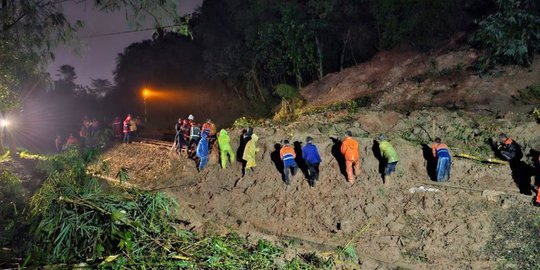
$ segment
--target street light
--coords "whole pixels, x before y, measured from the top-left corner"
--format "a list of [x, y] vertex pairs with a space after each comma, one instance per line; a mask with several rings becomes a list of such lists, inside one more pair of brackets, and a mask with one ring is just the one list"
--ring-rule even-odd
[[3, 128], [7, 128], [10, 124], [9, 120], [5, 119], [1, 119], [0, 122], [0, 127]]
[[145, 125], [147, 122], [147, 108], [146, 101], [147, 99], [150, 95], [150, 89], [146, 88], [144, 88], [142, 92], [143, 97], [144, 109], [144, 119]]

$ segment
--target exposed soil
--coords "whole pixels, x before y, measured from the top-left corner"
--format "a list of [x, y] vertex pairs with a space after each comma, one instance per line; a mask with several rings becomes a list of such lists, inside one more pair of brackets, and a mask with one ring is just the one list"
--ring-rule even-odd
[[487, 74], [483, 74], [474, 70], [473, 63], [478, 57], [478, 52], [468, 47], [457, 51], [444, 52], [422, 53], [412, 50], [404, 50], [384, 51], [377, 54], [372, 60], [344, 70], [340, 72], [326, 75], [323, 80], [314, 83], [302, 89], [301, 94], [312, 104], [320, 105], [363, 97], [372, 97], [373, 107], [404, 111], [412, 111], [416, 109], [440, 107], [455, 109], [473, 109], [504, 113], [530, 110], [530, 106], [519, 106], [517, 100], [519, 96], [519, 90], [531, 85], [540, 83], [540, 59], [536, 59], [529, 68], [515, 67], [505, 67]]
[[[418, 111], [405, 115], [393, 112], [364, 111], [351, 115], [346, 112], [336, 112], [302, 117], [299, 121], [283, 126], [254, 129], [260, 138], [257, 169], [242, 178], [240, 164], [236, 163], [224, 170], [219, 167], [215, 150], [207, 169], [198, 174], [193, 161], [178, 157], [166, 147], [144, 144], [117, 145], [101, 156], [110, 164], [110, 171], [101, 173], [113, 178], [121, 167], [128, 168], [130, 178], [128, 182], [146, 189], [166, 191], [179, 200], [182, 209], [181, 218], [200, 228], [213, 222], [218, 227], [235, 229], [247, 234], [278, 239], [295, 239], [307, 249], [320, 249], [324, 250], [351, 242], [355, 244], [363, 270], [400, 267], [420, 269], [492, 269], [497, 264], [482, 254], [482, 248], [491, 235], [491, 213], [495, 209], [530, 203], [531, 197], [519, 194], [520, 190], [512, 177], [512, 173], [508, 165], [486, 164], [466, 159], [454, 158], [450, 185], [464, 188], [433, 185], [427, 170], [426, 149], [420, 143], [428, 143], [433, 132], [447, 141], [455, 154], [468, 151], [463, 140], [470, 140], [471, 145], [484, 144], [482, 136], [505, 131], [524, 146], [524, 152], [540, 146], [540, 126], [523, 116], [497, 120], [491, 115], [480, 120], [478, 114], [439, 111]], [[286, 138], [292, 141], [303, 141], [308, 134], [315, 138], [323, 159], [320, 180], [315, 188], [310, 188], [301, 172], [295, 176], [290, 189], [286, 189], [275, 161], [275, 144]], [[341, 137], [344, 130], [351, 130], [360, 142], [362, 172], [353, 186], [346, 182], [335, 154], [335, 147], [330, 137]], [[379, 162], [373, 152], [373, 137], [381, 132], [388, 134], [400, 157], [396, 174], [391, 183], [383, 184], [379, 171]], [[239, 130], [234, 130], [230, 132], [234, 147], [238, 147]], [[411, 193], [410, 189], [421, 187], [435, 189]], [[98, 161], [91, 170], [100, 171], [102, 162]], [[481, 151], [475, 154], [486, 158], [490, 153]], [[469, 132], [471, 137], [458, 137]]]
[[[360, 258], [360, 267], [364, 269], [394, 269], [398, 267], [421, 269], [493, 269], [498, 264], [483, 253], [484, 244], [497, 232], [491, 232], [493, 213], [496, 209], [531, 204], [530, 188], [532, 167], [525, 156], [517, 169], [505, 164], [482, 163], [474, 160], [457, 158], [457, 154], [468, 154], [485, 159], [494, 157], [488, 141], [504, 131], [522, 145], [525, 155], [532, 149], [540, 150], [540, 126], [527, 114], [533, 104], [519, 99], [519, 90], [540, 82], [540, 60], [536, 60], [529, 69], [509, 67], [489, 75], [475, 73], [470, 66], [479, 56], [476, 51], [465, 48], [459, 51], [424, 54], [412, 51], [381, 52], [370, 61], [334, 74], [301, 90], [309, 105], [321, 105], [367, 97], [371, 99], [370, 108], [358, 112], [344, 111], [328, 111], [318, 114], [301, 116], [297, 121], [280, 126], [272, 126], [268, 120], [266, 126], [254, 128], [260, 139], [257, 167], [242, 178], [240, 162], [224, 170], [218, 165], [217, 149], [213, 152], [209, 166], [198, 174], [194, 161], [176, 156], [167, 146], [146, 144], [117, 145], [101, 156], [109, 166], [99, 161], [90, 169], [112, 179], [122, 167], [127, 168], [130, 176], [129, 183], [146, 189], [166, 191], [176, 198], [182, 207], [181, 218], [189, 223], [190, 229], [236, 230], [249, 235], [298, 243], [293, 250], [314, 250], [329, 251], [334, 247], [354, 243]], [[279, 169], [279, 160], [275, 145], [284, 139], [302, 143], [307, 135], [314, 137], [322, 157], [320, 180], [315, 188], [310, 188], [302, 172], [295, 176], [289, 189], [284, 185]], [[338, 149], [331, 138], [341, 138], [345, 130], [351, 130], [360, 143], [362, 171], [355, 184], [349, 185], [345, 179]], [[440, 186], [431, 180], [433, 166], [429, 145], [436, 136], [441, 137], [450, 147], [454, 156], [450, 183]], [[389, 183], [382, 183], [373, 138], [380, 133], [388, 134], [400, 157], [396, 174]], [[231, 130], [232, 146], [238, 147], [240, 130]]]

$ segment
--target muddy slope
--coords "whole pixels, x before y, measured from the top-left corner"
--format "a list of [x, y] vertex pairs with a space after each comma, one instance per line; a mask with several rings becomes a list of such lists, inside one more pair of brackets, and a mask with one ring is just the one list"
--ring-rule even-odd
[[[442, 111], [420, 111], [405, 115], [392, 112], [363, 111], [353, 115], [341, 112], [324, 115], [305, 116], [297, 122], [278, 127], [255, 128], [255, 132], [260, 136], [258, 162], [257, 168], [242, 178], [240, 163], [224, 170], [218, 166], [216, 156], [212, 156], [209, 168], [198, 174], [192, 161], [174, 156], [167, 147], [141, 144], [120, 145], [105, 153], [102, 158], [110, 163], [110, 170], [103, 173], [112, 178], [121, 167], [127, 168], [131, 177], [129, 183], [153, 190], [165, 190], [177, 198], [183, 207], [183, 218], [196, 225], [211, 222], [251, 234], [266, 235], [271, 237], [301, 239], [315, 247], [328, 247], [355, 243], [364, 269], [387, 268], [400, 266], [421, 269], [492, 268], [496, 263], [482, 256], [482, 247], [490, 236], [491, 212], [495, 209], [530, 203], [530, 196], [519, 195], [519, 190], [508, 165], [484, 164], [466, 159], [454, 158], [451, 185], [467, 189], [432, 185], [428, 173], [425, 148], [420, 144], [429, 142], [431, 131], [447, 140], [454, 154], [462, 152], [471, 153], [464, 141], [469, 140], [471, 145], [483, 145], [486, 134], [504, 131], [515, 137], [524, 147], [524, 151], [540, 146], [539, 126], [525, 117], [502, 120], [490, 119], [478, 120], [476, 115], [469, 116], [454, 112]], [[323, 159], [320, 181], [314, 189], [309, 187], [302, 172], [295, 176], [289, 189], [285, 187], [275, 161], [275, 144], [285, 138], [301, 142], [308, 135], [315, 137]], [[362, 171], [355, 184], [351, 186], [346, 181], [336, 155], [336, 146], [331, 138], [341, 136], [345, 130], [352, 130], [360, 143]], [[388, 134], [400, 157], [397, 172], [392, 182], [383, 185], [379, 172], [379, 162], [373, 152], [373, 137], [382, 132]], [[238, 146], [239, 130], [232, 130], [233, 148]], [[487, 157], [490, 153], [480, 151], [475, 155]], [[99, 171], [99, 161], [92, 169]], [[502, 195], [491, 190], [506, 192]]]

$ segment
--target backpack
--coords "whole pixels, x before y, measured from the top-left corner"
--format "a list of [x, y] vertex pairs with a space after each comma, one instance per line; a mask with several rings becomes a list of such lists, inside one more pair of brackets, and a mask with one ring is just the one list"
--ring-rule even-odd
[[196, 126], [192, 126], [194, 127], [191, 127], [190, 132], [190, 139], [200, 138], [198, 137], [200, 137], [200, 133], [201, 133], [200, 127]]

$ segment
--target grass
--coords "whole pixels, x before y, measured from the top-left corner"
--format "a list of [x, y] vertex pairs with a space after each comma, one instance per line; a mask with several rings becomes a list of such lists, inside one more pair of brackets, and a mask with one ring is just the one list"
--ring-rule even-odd
[[524, 101], [528, 103], [534, 104], [538, 104], [540, 101], [540, 84], [533, 84], [521, 90], [519, 90], [520, 98]]

